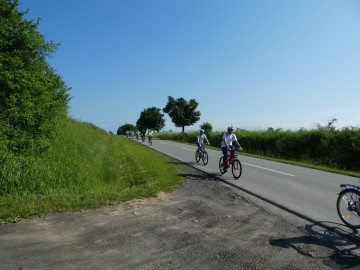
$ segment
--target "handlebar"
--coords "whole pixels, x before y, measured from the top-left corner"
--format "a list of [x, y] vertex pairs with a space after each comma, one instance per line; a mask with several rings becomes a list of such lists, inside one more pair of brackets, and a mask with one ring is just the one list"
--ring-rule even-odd
[[228, 151], [233, 152], [235, 152], [237, 150], [242, 151], [243, 149], [244, 148], [240, 148], [233, 146], [232, 147], [228, 147]]

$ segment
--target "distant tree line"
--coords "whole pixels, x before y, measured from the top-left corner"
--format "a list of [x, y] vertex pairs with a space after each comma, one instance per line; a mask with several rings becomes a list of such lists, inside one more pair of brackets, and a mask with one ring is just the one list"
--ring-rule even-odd
[[[141, 132], [145, 132], [150, 129], [154, 130], [159, 131], [165, 126], [165, 121], [164, 116], [161, 112], [167, 113], [176, 127], [181, 127], [183, 134], [186, 126], [190, 126], [194, 124], [199, 121], [201, 115], [200, 111], [196, 110], [198, 103], [195, 99], [191, 99], [188, 101], [181, 97], [176, 99], [168, 95], [168, 101], [166, 105], [162, 110], [158, 108], [154, 107], [147, 108], [142, 111], [135, 125], [130, 124], [126, 123], [118, 128], [117, 133], [119, 135], [124, 135], [126, 131], [134, 131], [138, 130]], [[209, 128], [209, 124], [205, 127]], [[210, 125], [212, 130], [211, 123]]]

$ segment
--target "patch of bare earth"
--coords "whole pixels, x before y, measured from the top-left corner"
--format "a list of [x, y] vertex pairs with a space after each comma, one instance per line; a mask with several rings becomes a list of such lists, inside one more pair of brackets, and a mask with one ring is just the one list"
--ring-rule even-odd
[[356, 269], [360, 264], [360, 259], [348, 250], [340, 250], [334, 242], [321, 237], [316, 237], [307, 233], [261, 206], [248, 201], [240, 192], [202, 174], [195, 170], [181, 168], [184, 179], [184, 185], [172, 193], [162, 194], [157, 198], [137, 200], [99, 209], [73, 213], [62, 213], [6, 225], [0, 226], [1, 262], [3, 269], [135, 269], [295, 269]]

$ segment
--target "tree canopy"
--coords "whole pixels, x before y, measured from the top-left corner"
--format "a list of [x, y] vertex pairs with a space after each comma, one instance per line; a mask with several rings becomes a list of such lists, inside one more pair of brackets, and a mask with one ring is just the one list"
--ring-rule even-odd
[[52, 42], [46, 42], [44, 36], [37, 31], [40, 20], [27, 20], [23, 17], [28, 11], [22, 12], [18, 10], [18, 0], [0, 0], [0, 116], [0, 138], [2, 146], [15, 153], [21, 154], [39, 152], [47, 146], [48, 140], [60, 118], [67, 115], [69, 97], [67, 93], [69, 89], [65, 84], [62, 79], [47, 62], [45, 58], [56, 51], [58, 45]]
[[135, 132], [137, 131], [137, 128], [132, 124], [127, 123], [119, 127], [117, 131], [117, 135], [125, 135], [126, 133], [126, 131], [130, 131]]
[[174, 98], [168, 95], [168, 102], [163, 111], [168, 114], [172, 121], [176, 127], [181, 127], [184, 134], [185, 126], [190, 126], [196, 123], [200, 119], [201, 113], [198, 111], [196, 111], [198, 104], [195, 99], [191, 99], [187, 101], [183, 98], [174, 99]]
[[149, 107], [151, 108], [144, 109], [141, 113], [139, 118], [136, 123], [136, 127], [137, 127], [139, 131], [144, 132], [148, 129], [152, 129], [158, 131], [160, 131], [165, 125], [165, 119], [163, 118], [164, 114], [160, 113], [161, 109], [154, 107]]
[[201, 126], [200, 124], [200, 128], [203, 129], [208, 133], [212, 132], [213, 127], [212, 127], [211, 123], [207, 122], [204, 122]]

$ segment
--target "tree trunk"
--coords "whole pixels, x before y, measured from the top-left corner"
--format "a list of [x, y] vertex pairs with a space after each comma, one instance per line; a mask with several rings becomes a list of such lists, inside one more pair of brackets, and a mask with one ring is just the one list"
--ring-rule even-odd
[[184, 130], [185, 126], [182, 126], [182, 133], [184, 133]]

